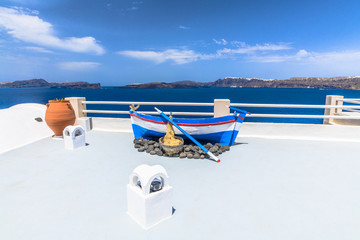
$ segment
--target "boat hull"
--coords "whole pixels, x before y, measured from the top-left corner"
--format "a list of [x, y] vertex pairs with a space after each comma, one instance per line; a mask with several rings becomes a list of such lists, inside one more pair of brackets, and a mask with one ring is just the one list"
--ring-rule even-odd
[[[237, 136], [238, 132], [245, 117], [245, 114], [240, 114], [240, 116], [231, 115], [222, 117], [197, 119], [189, 119], [175, 118], [172, 120], [198, 141], [215, 143], [219, 143], [224, 146], [228, 146], [233, 144]], [[152, 116], [141, 114], [135, 111], [130, 111], [133, 132], [136, 139], [142, 137], [148, 139], [163, 137], [166, 133], [166, 126], [167, 122], [164, 118], [156, 116]], [[185, 139], [187, 139], [187, 137], [181, 133], [178, 129], [174, 128], [175, 135], [180, 136]]]

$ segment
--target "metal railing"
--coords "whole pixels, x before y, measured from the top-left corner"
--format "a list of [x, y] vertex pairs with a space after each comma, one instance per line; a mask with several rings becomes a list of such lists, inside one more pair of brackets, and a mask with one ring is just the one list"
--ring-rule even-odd
[[342, 110], [346, 112], [353, 112], [360, 113], [360, 99], [344, 99], [342, 100], [337, 100], [338, 102], [347, 103], [354, 104], [358, 104], [358, 106], [354, 105], [343, 105], [344, 107]]
[[[230, 106], [239, 107], [264, 108], [290, 108], [299, 109], [327, 109], [331, 111], [335, 110], [335, 111], [339, 112], [343, 111], [360, 112], [360, 99], [342, 99], [336, 101], [336, 105], [314, 105], [292, 104], [263, 104], [241, 103], [230, 103]], [[214, 106], [217, 104], [215, 99], [214, 103], [202, 103], [180, 102], [150, 102], [128, 101], [82, 101], [81, 103], [84, 105], [131, 105], [131, 104], [138, 105], [167, 106], [204, 106], [209, 107]], [[350, 115], [352, 116], [347, 116], [331, 114], [317, 115], [293, 114], [255, 114], [248, 115], [248, 117], [271, 118], [277, 118], [322, 119], [360, 119], [360, 115], [358, 116]], [[110, 114], [129, 114], [129, 111], [100, 110], [86, 110], [86, 107], [83, 111], [83, 113]], [[173, 115], [180, 115], [184, 116], [188, 115], [197, 116], [213, 116], [217, 114], [214, 112], [172, 112]], [[139, 113], [155, 115], [159, 114], [155, 111], [138, 111]], [[359, 105], [343, 105], [344, 102], [354, 104], [359, 104]], [[166, 112], [164, 113], [168, 114], [171, 112]]]

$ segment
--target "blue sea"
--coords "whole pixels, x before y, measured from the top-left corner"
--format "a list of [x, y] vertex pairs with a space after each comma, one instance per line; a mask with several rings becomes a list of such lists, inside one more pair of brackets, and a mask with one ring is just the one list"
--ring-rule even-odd
[[[48, 100], [59, 99], [67, 97], [85, 97], [90, 101], [136, 101], [179, 102], [213, 102], [214, 99], [229, 99], [234, 103], [257, 103], [292, 104], [317, 104], [321, 105], [325, 104], [326, 95], [342, 95], [346, 98], [360, 98], [360, 91], [354, 90], [330, 89], [301, 89], [293, 88], [289, 89], [281, 88], [210, 88], [180, 89], [131, 89], [108, 87], [101, 89], [63, 89], [41, 88], [0, 88], [0, 109], [7, 108], [20, 103], [37, 103], [46, 104]], [[323, 114], [323, 109], [290, 109], [268, 108], [248, 108], [242, 108], [252, 113], [291, 114]], [[304, 123], [322, 123], [322, 119], [279, 119], [257, 118], [247, 118], [246, 121], [253, 122], [281, 122]], [[189, 107], [167, 106], [157, 106], [164, 111], [188, 111], [209, 112], [213, 111], [213, 107]], [[116, 105], [88, 105], [86, 109], [107, 110], [129, 110], [128, 106]], [[89, 114], [89, 116], [122, 117], [130, 117], [127, 115]], [[153, 110], [151, 106], [141, 106], [138, 110], [143, 111]]]

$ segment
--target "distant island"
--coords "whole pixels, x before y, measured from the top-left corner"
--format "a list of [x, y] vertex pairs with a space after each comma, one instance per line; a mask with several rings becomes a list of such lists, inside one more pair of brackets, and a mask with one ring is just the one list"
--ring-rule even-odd
[[162, 82], [155, 82], [140, 84], [134, 84], [123, 86], [118, 87], [121, 88], [140, 88], [144, 89], [149, 88], [194, 88], [217, 87], [248, 87], [255, 88], [259, 87], [268, 88], [312, 88], [335, 89], [343, 89], [360, 90], [360, 77], [342, 77], [322, 78], [294, 77], [286, 80], [270, 79], [251, 78], [229, 77], [211, 82], [180, 81], [170, 83]]
[[29, 88], [33, 87], [48, 88], [63, 88], [82, 89], [97, 89], [101, 88], [101, 87], [100, 83], [96, 83], [80, 82], [69, 82], [61, 83], [47, 82], [46, 80], [42, 79], [33, 79], [29, 80], [24, 80], [8, 82], [4, 82], [0, 83], [0, 88]]

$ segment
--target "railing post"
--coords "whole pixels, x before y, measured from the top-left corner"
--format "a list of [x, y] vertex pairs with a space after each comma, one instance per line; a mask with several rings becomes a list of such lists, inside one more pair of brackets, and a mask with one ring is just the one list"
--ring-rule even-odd
[[230, 106], [230, 100], [228, 99], [214, 99], [214, 117], [217, 117], [226, 116], [230, 114], [230, 109], [227, 107]]
[[87, 116], [86, 113], [83, 112], [83, 110], [86, 110], [86, 104], [81, 103], [87, 99], [84, 97], [68, 97], [64, 99], [67, 100], [69, 100], [75, 112], [76, 119], [80, 118], [81, 117], [85, 117]]
[[[325, 105], [334, 105], [343, 106], [343, 101], [344, 97], [339, 95], [327, 95], [326, 97], [326, 101]], [[342, 112], [342, 108], [326, 108], [324, 112], [324, 115], [340, 115]], [[325, 119], [323, 120], [323, 124], [332, 124], [334, 123], [334, 119], [330, 119]]]

